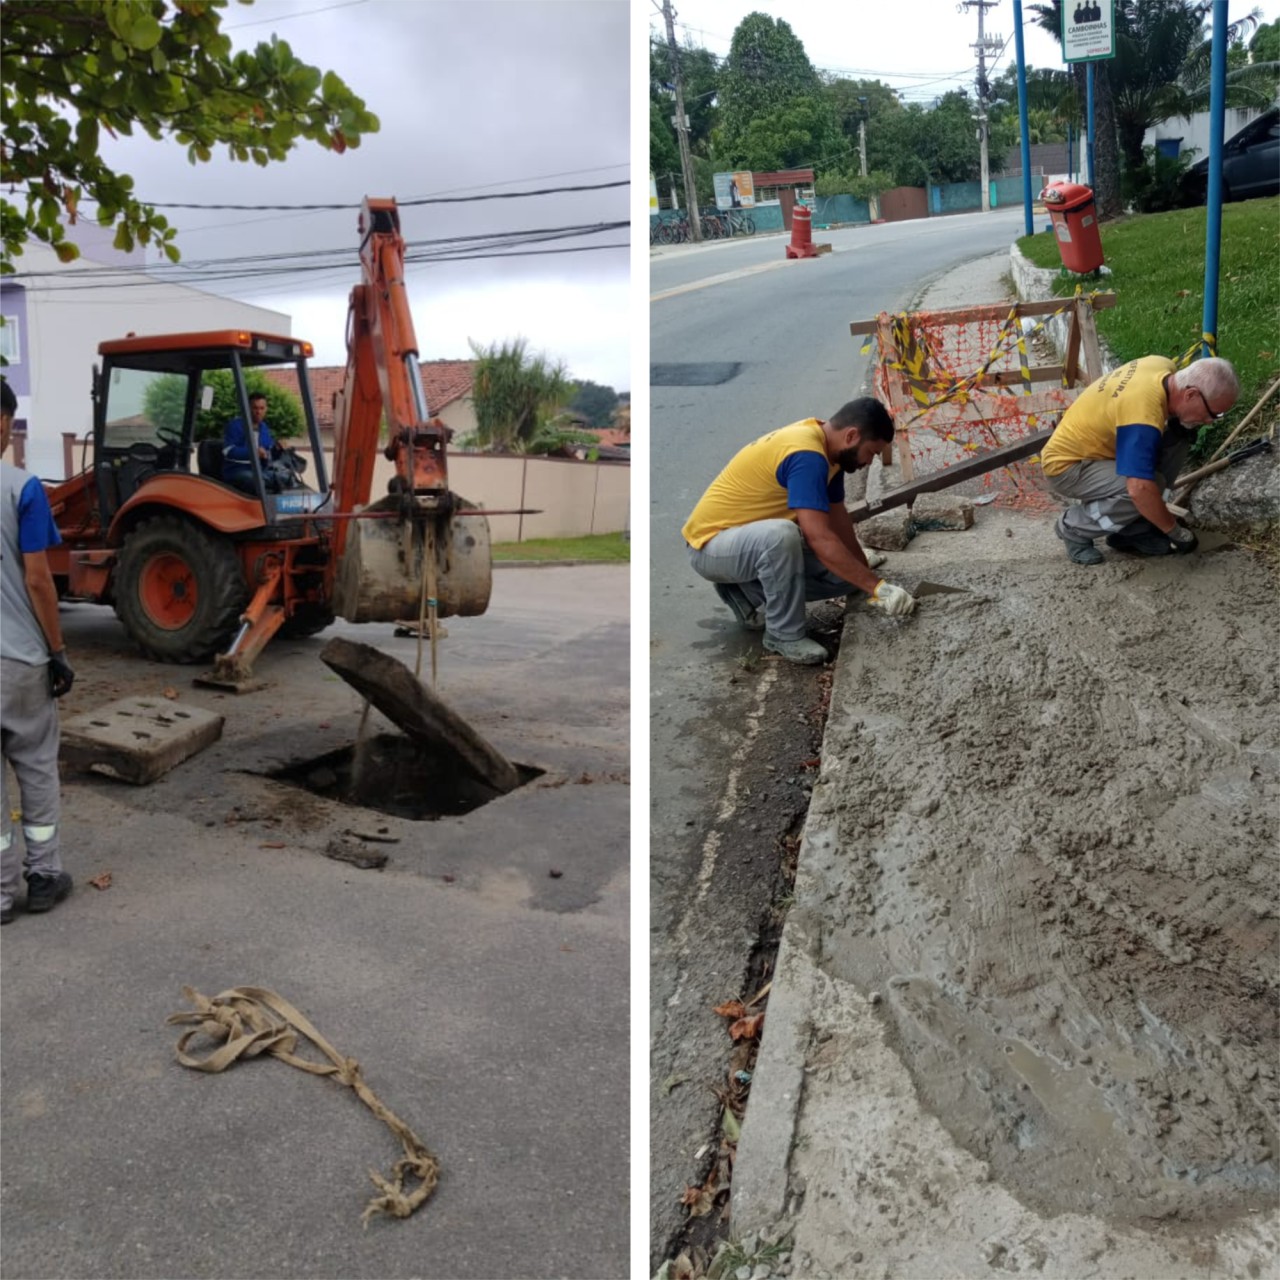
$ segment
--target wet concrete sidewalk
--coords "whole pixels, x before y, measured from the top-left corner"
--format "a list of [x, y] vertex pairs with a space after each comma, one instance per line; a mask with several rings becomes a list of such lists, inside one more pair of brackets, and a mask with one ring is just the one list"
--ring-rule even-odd
[[[809, 813], [733, 1178], [733, 1237], [751, 1246], [785, 1238], [787, 1259], [758, 1271], [822, 1277], [931, 1277], [1025, 1272], [1056, 1278], [1274, 1276], [1280, 1257], [1274, 1127], [1277, 1082], [1274, 1015], [1276, 799], [1275, 655], [1258, 664], [1280, 619], [1266, 570], [1237, 550], [1173, 565], [1113, 557], [1087, 578], [1064, 558], [1049, 516], [982, 505], [969, 532], [920, 534], [884, 566], [893, 580], [952, 583], [964, 593], [926, 599], [911, 620], [883, 620], [854, 605], [846, 619], [818, 781]], [[1004, 300], [1005, 253], [953, 271], [923, 292], [920, 310]], [[1177, 655], [1220, 651], [1224, 610], [1236, 620], [1228, 659], [1195, 682]], [[1174, 641], [1160, 621], [1177, 613], [1194, 632]], [[1049, 760], [1065, 737], [1085, 752]]]
[[[226, 715], [222, 739], [146, 788], [79, 775], [65, 778], [63, 844], [76, 892], [48, 916], [19, 916], [3, 930], [0, 1273], [14, 1277], [385, 1277], [626, 1276], [628, 1269], [629, 1154], [625, 1118], [629, 982], [629, 567], [499, 569], [487, 615], [446, 621], [437, 692], [514, 762], [541, 772], [517, 791], [464, 815], [425, 822], [344, 803], [270, 776], [287, 765], [326, 758], [356, 742], [363, 703], [317, 656], [333, 634], [375, 645], [415, 666], [417, 641], [393, 638], [391, 625], [336, 626], [313, 639], [273, 643], [256, 666], [270, 687], [239, 698], [192, 686], [193, 669], [152, 665], [135, 656], [109, 610], [64, 606], [62, 623], [78, 678], [64, 715], [145, 693]], [[187, 1009], [183, 985], [210, 997], [240, 984], [269, 987], [301, 1010], [340, 1053], [358, 1059], [369, 1087], [440, 1158], [437, 1192], [411, 1219], [359, 1221], [373, 1188], [366, 1170], [389, 1171], [400, 1145], [348, 1089], [263, 1056], [210, 1076], [179, 1066], [168, 1015]], [[385, 869], [368, 871], [325, 855], [353, 841], [387, 853]], [[109, 871], [110, 887], [98, 891], [88, 880]], [[375, 736], [395, 732], [373, 712]]]

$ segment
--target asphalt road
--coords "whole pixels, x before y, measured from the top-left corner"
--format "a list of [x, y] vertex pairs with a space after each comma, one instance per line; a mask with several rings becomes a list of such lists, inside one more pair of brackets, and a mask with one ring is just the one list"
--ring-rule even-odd
[[761, 658], [758, 640], [736, 630], [712, 590], [689, 569], [679, 529], [703, 489], [738, 447], [767, 430], [810, 415], [824, 417], [864, 390], [869, 365], [848, 329], [850, 322], [909, 305], [930, 280], [962, 262], [1000, 250], [1024, 232], [1021, 208], [814, 234], [834, 249], [817, 260], [786, 263], [781, 236], [659, 252], [651, 262], [651, 816], [651, 1253], [658, 1261], [686, 1220], [679, 1195], [708, 1174], [722, 1107], [715, 1090], [724, 1085], [731, 1045], [713, 1005], [746, 993], [759, 936], [777, 917], [779, 843], [803, 813], [808, 784], [802, 762], [811, 752], [814, 714], [822, 695], [817, 672]]
[[[436, 692], [509, 758], [543, 772], [520, 790], [462, 816], [423, 822], [320, 796], [271, 776], [282, 766], [348, 748], [359, 736], [362, 700], [318, 658], [333, 634], [374, 646], [414, 668], [417, 645], [386, 624], [336, 625], [317, 638], [273, 641], [255, 666], [268, 687], [239, 697], [192, 686], [193, 669], [148, 663], [136, 655], [109, 609], [64, 605], [63, 627], [78, 678], [63, 713], [81, 715], [122, 697], [159, 696], [226, 716], [222, 738], [148, 787], [70, 773], [64, 779], [63, 849], [76, 892], [48, 916], [19, 915], [3, 934], [0, 1204], [0, 1273], [68, 1280], [96, 1277], [449, 1277], [620, 1277], [628, 1274], [629, 1158], [626, 1126], [629, 876], [628, 566], [497, 570], [488, 614], [447, 620]], [[185, 1070], [174, 1059], [184, 984], [210, 997], [233, 985], [264, 985], [294, 1003], [342, 1054], [357, 1057], [370, 1088], [439, 1155], [442, 1179], [433, 1197], [410, 1219], [360, 1223], [373, 1167], [385, 1175], [400, 1148], [350, 1091], [262, 1056], [216, 1076]], [[362, 870], [325, 854], [352, 831], [379, 833], [386, 869]], [[375, 712], [372, 733], [393, 733]]]

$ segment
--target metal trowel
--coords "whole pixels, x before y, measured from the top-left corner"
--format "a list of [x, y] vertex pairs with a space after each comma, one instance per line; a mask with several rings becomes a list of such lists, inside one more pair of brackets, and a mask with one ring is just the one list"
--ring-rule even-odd
[[911, 593], [917, 599], [930, 595], [945, 594], [968, 594], [968, 589], [951, 586], [930, 581], [921, 581]]

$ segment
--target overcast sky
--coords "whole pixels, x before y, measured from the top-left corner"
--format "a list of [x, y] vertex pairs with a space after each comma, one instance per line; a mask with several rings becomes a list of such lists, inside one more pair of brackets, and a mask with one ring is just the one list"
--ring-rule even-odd
[[[184, 263], [310, 250], [343, 250], [347, 256], [323, 271], [201, 285], [293, 316], [293, 334], [315, 343], [317, 364], [344, 364], [347, 297], [359, 277], [357, 217], [364, 196], [394, 196], [401, 205], [401, 229], [408, 242], [627, 220], [628, 187], [534, 198], [406, 208], [403, 202], [428, 197], [623, 181], [629, 178], [629, 29], [627, 0], [466, 0], [259, 0], [224, 10], [223, 27], [240, 46], [279, 36], [305, 62], [338, 73], [381, 120], [381, 130], [340, 156], [303, 142], [287, 161], [262, 168], [217, 156], [208, 164], [191, 166], [181, 145], [136, 138], [113, 143], [104, 155], [134, 177], [136, 194], [149, 201], [207, 204], [346, 204], [333, 212], [233, 212], [208, 209], [164, 211], [177, 227]], [[629, 390], [629, 257], [626, 248], [411, 267], [408, 282], [421, 358], [470, 358], [469, 338], [485, 344], [523, 335], [532, 349], [565, 362], [571, 375]], [[563, 245], [626, 244], [624, 229], [567, 240]]]
[[[905, 101], [931, 102], [936, 96], [957, 88], [973, 89], [976, 74], [977, 6], [962, 11], [955, 0], [861, 0], [852, 3], [819, 3], [812, 0], [768, 0], [754, 5], [747, 0], [673, 0], [677, 18], [676, 34], [722, 57], [728, 53], [735, 26], [755, 10], [786, 21], [804, 45], [811, 62], [819, 69], [856, 79], [878, 79], [898, 90]], [[1012, 0], [1002, 0], [984, 11], [984, 32], [1005, 42], [1003, 54], [988, 62], [989, 79], [1016, 63]], [[1029, 2], [1023, 1], [1024, 53], [1028, 66], [1063, 68], [1058, 42], [1034, 24]], [[1255, 5], [1233, 0], [1228, 5], [1229, 20], [1236, 21], [1251, 12]], [[1280, 5], [1273, 0], [1260, 5], [1267, 22], [1280, 16]], [[666, 35], [661, 15], [655, 12], [649, 21], [652, 31]]]

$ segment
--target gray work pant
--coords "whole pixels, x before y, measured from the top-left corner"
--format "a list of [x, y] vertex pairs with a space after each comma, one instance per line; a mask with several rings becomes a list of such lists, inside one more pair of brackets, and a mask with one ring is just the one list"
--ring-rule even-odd
[[[1127, 478], [1117, 474], [1115, 460], [1090, 460], [1076, 463], [1059, 475], [1048, 478], [1050, 491], [1056, 496], [1070, 503], [1059, 522], [1059, 534], [1073, 541], [1091, 541], [1102, 535], [1121, 533], [1127, 528], [1144, 520], [1127, 491]], [[1170, 427], [1166, 431], [1158, 461], [1156, 481], [1167, 489], [1172, 487], [1186, 459], [1194, 433], [1178, 427]]]
[[[24, 862], [27, 874], [55, 874], [62, 870], [58, 833], [60, 794], [58, 765], [59, 727], [56, 704], [49, 691], [48, 664], [32, 665], [10, 659], [0, 659], [0, 745], [4, 761], [0, 765], [0, 804], [3, 808], [0, 836], [0, 907], [11, 907], [20, 885]], [[25, 861], [12, 826], [7, 764], [12, 766], [19, 789], [25, 852]]]
[[721, 531], [700, 549], [689, 548], [689, 560], [695, 572], [712, 583], [739, 584], [754, 606], [764, 605], [766, 632], [776, 640], [787, 641], [805, 638], [805, 602], [849, 595], [859, 589], [832, 573], [805, 544], [797, 523], [784, 519], [760, 521]]

